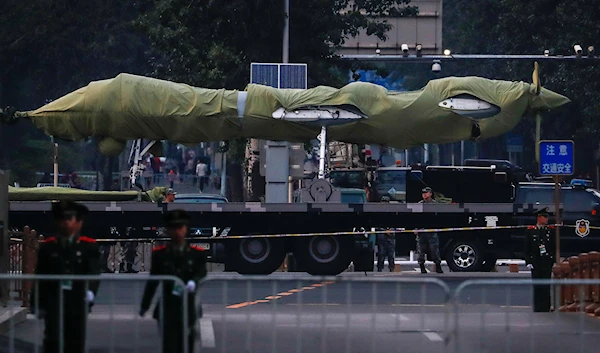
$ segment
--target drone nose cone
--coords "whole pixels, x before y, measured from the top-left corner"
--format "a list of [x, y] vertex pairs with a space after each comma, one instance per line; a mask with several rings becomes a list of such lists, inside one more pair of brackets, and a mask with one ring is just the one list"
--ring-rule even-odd
[[534, 95], [531, 104], [530, 109], [535, 111], [544, 110], [548, 110], [555, 109], [572, 101], [564, 96], [547, 89], [542, 88], [539, 95]]

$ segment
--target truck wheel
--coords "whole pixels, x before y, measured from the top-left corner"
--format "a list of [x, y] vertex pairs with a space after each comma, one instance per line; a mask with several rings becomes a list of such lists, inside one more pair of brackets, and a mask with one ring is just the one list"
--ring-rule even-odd
[[339, 274], [347, 269], [351, 261], [353, 247], [354, 243], [352, 237], [334, 236], [316, 236], [298, 240], [295, 244], [294, 254], [303, 267], [309, 274], [316, 275], [335, 275]]
[[484, 258], [484, 262], [482, 265], [482, 272], [490, 272], [494, 270], [497, 260], [497, 255], [493, 253], [486, 253], [485, 260]]
[[283, 242], [279, 239], [257, 238], [248, 238], [237, 241], [232, 241], [226, 244], [227, 254], [226, 261], [230, 262], [237, 273], [244, 274], [269, 274], [277, 270], [284, 260], [286, 254]]
[[478, 242], [474, 240], [464, 240], [458, 239], [451, 242], [446, 251], [446, 261], [451, 271], [456, 272], [477, 272], [481, 270], [484, 259], [484, 255]]

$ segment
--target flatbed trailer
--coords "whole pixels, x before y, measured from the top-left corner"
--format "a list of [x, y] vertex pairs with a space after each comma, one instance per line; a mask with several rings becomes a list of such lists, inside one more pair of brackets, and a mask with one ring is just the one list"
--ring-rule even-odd
[[[91, 210], [83, 231], [88, 236], [98, 239], [110, 238], [111, 229], [123, 230], [129, 226], [129, 238], [154, 238], [162, 225], [162, 214], [168, 210], [183, 209], [191, 213], [191, 228], [208, 230], [191, 235], [205, 237], [201, 242], [209, 243], [211, 261], [225, 263], [226, 270], [247, 274], [270, 274], [279, 267], [288, 253], [293, 253], [298, 270], [317, 275], [335, 275], [345, 271], [352, 261], [356, 271], [373, 271], [373, 234], [349, 233], [354, 230], [417, 229], [447, 228], [439, 233], [441, 252], [453, 271], [474, 271], [491, 270], [498, 257], [513, 256], [523, 247], [510, 240], [515, 236], [523, 237], [524, 228], [503, 229], [502, 226], [512, 226], [531, 224], [535, 221], [533, 211], [545, 206], [554, 209], [553, 205], [501, 203], [428, 204], [408, 203], [373, 203], [355, 204], [333, 203], [298, 203], [286, 204], [264, 203], [212, 203], [208, 204], [159, 203], [128, 201], [81, 202]], [[39, 234], [51, 234], [54, 230], [50, 202], [10, 201], [10, 228], [29, 226], [36, 229]], [[415, 247], [415, 234], [404, 231], [396, 235], [396, 251], [406, 254]], [[469, 230], [464, 227], [488, 227], [485, 229]], [[334, 232], [349, 232], [345, 235], [327, 235]], [[301, 236], [305, 233], [318, 233], [323, 235]], [[252, 236], [239, 239], [235, 236]]]

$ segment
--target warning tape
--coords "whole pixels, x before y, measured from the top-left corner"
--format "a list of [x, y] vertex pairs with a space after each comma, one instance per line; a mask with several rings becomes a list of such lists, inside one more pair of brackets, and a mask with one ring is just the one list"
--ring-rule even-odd
[[[222, 236], [200, 237], [186, 237], [186, 240], [198, 240], [206, 242], [218, 241], [230, 239], [271, 238], [300, 237], [333, 236], [365, 236], [371, 234], [377, 234], [428, 233], [455, 232], [458, 231], [475, 231], [530, 228], [530, 224], [518, 226], [462, 227], [434, 228], [430, 229], [415, 229], [409, 230], [402, 228], [369, 231], [349, 232], [327, 232], [305, 233], [270, 234], [252, 235], [232, 235]], [[169, 237], [161, 237], [159, 238], [106, 238], [96, 239], [96, 242], [143, 242], [170, 241]], [[22, 241], [18, 238], [10, 238], [14, 241]], [[573, 228], [577, 226], [563, 225], [563, 227], [568, 227]], [[600, 227], [594, 227], [590, 226], [589, 229], [600, 229]], [[548, 225], [552, 227], [557, 225]]]

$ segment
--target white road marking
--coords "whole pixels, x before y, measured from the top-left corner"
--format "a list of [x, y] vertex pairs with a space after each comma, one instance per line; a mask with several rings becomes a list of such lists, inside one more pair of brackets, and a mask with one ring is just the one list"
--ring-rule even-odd
[[390, 314], [391, 316], [396, 317], [401, 321], [409, 321], [409, 318], [404, 315], [400, 314], [398, 315], [394, 314]]
[[423, 332], [424, 335], [431, 341], [443, 341], [442, 337], [438, 334], [434, 332]]
[[[419, 272], [420, 274], [420, 268], [414, 268], [415, 271], [413, 272]], [[427, 268], [426, 267], [426, 272], [428, 273], [432, 272]]]
[[202, 346], [205, 348], [215, 348], [215, 337], [212, 319], [204, 318], [200, 318], [200, 327]]

